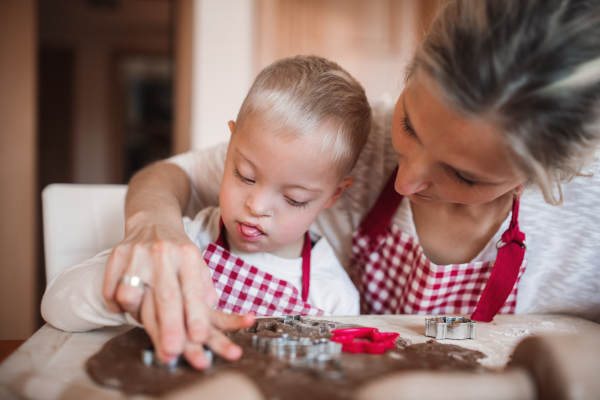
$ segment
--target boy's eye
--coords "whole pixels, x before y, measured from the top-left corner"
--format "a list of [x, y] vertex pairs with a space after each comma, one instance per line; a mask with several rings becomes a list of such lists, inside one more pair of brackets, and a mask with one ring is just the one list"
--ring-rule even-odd
[[245, 183], [252, 184], [256, 182], [254, 181], [243, 176], [242, 176], [238, 170], [239, 169], [234, 169], [234, 175], [241, 181]]
[[287, 200], [289, 204], [295, 207], [304, 208], [308, 203], [308, 201], [303, 202], [299, 202], [292, 199], [288, 197], [286, 197]]

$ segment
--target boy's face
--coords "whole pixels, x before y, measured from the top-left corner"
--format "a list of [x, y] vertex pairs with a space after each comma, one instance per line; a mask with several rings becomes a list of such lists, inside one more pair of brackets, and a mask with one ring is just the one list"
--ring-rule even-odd
[[[250, 116], [236, 131], [230, 141], [220, 193], [220, 205], [222, 217], [229, 238], [233, 240], [238, 247], [247, 252], [270, 252], [280, 255], [286, 254], [285, 248], [296, 248], [305, 233], [320, 211], [334, 204], [345, 188], [352, 184], [353, 178], [347, 178], [340, 183], [338, 175], [333, 171], [327, 158], [319, 154], [317, 144], [308, 139], [294, 139], [286, 135], [276, 135], [267, 124], [261, 123], [260, 119]], [[233, 132], [233, 121], [229, 125]]]

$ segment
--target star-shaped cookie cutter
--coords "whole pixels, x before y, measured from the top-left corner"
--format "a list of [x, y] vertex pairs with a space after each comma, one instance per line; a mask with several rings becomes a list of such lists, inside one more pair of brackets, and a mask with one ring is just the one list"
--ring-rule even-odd
[[[153, 347], [148, 347], [150, 348], [142, 349], [141, 354], [142, 363], [146, 366], [150, 367], [150, 366], [159, 368], [163, 369], [167, 369], [172, 372], [176, 370], [176, 369], [185, 362], [182, 356], [177, 356], [173, 358], [170, 362], [166, 363], [160, 360], [156, 354]], [[204, 346], [205, 355], [209, 361], [209, 364], [211, 364], [213, 359], [213, 355], [212, 351], [208, 349], [208, 347]]]
[[452, 339], [459, 340], [476, 338], [476, 322], [463, 317], [455, 317], [437, 316], [433, 318], [426, 318], [425, 321], [426, 330], [425, 335], [439, 340], [444, 339]]
[[330, 340], [342, 344], [342, 351], [353, 353], [358, 353], [381, 354], [387, 350], [395, 347], [396, 339], [401, 335], [391, 332], [380, 332], [375, 328], [351, 328], [347, 329], [338, 329], [331, 332], [334, 336]]

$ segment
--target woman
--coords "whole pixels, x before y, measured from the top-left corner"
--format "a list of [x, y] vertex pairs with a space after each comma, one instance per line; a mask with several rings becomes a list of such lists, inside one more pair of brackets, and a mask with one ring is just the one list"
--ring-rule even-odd
[[[321, 214], [311, 231], [328, 238], [343, 264], [352, 269], [361, 285], [367, 312], [439, 312], [473, 313], [479, 320], [489, 320], [498, 312], [549, 312], [574, 314], [596, 320], [600, 319], [600, 247], [596, 244], [600, 238], [600, 178], [589, 175], [600, 136], [600, 1], [542, 0], [478, 1], [458, 0], [450, 2], [438, 15], [410, 67], [406, 87], [396, 104], [384, 101], [373, 105], [374, 121], [371, 136], [352, 175], [357, 181], [334, 207]], [[201, 342], [227, 358], [238, 358], [241, 351], [221, 334], [219, 330], [247, 326], [252, 317], [228, 316], [211, 311], [215, 298], [210, 277], [201, 255], [184, 234], [181, 219], [184, 210], [192, 216], [198, 208], [216, 204], [226, 146], [206, 152], [185, 154], [143, 170], [131, 180], [126, 207], [126, 239], [114, 250], [106, 273], [103, 294], [114, 311], [126, 310], [141, 319], [156, 345], [168, 354], [203, 358]], [[151, 289], [132, 285], [130, 277], [140, 277]]]

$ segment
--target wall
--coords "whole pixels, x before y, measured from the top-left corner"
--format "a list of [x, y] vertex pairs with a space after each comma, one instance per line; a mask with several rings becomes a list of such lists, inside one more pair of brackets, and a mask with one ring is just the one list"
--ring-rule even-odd
[[175, 0], [173, 9], [175, 34], [174, 40], [175, 44], [174, 54], [175, 58], [174, 85], [174, 99], [173, 145], [172, 148], [174, 154], [178, 154], [189, 150], [191, 146], [191, 136], [190, 132], [191, 120], [192, 76], [194, 8], [194, 0]]
[[194, 0], [194, 26], [191, 131], [192, 148], [204, 149], [230, 138], [226, 122], [236, 118], [240, 106], [256, 74], [264, 67], [278, 59], [299, 54], [317, 54], [338, 62], [362, 83], [370, 99], [375, 100], [386, 94], [397, 97], [403, 86], [404, 69], [420, 39], [428, 27], [439, 0]]
[[118, 52], [127, 51], [131, 52], [166, 53], [170, 51], [169, 33], [170, 13], [170, 2], [165, 0], [130, 0], [118, 2], [118, 9], [112, 10], [93, 9], [83, 0], [42, 0], [40, 4], [40, 40], [42, 46], [47, 46], [73, 49], [75, 54], [73, 145], [73, 182], [78, 183], [120, 183], [122, 174], [120, 161], [114, 152], [123, 150], [114, 148], [119, 138], [115, 138], [115, 131], [112, 98], [114, 58]]
[[251, 85], [255, 75], [254, 64], [254, 33], [255, 29], [254, 8], [255, 0], [194, 0], [194, 11], [193, 58], [191, 132], [191, 148], [202, 149], [208, 148], [229, 138], [229, 129], [226, 122], [235, 119], [245, 96]]
[[36, 125], [36, 56], [37, 52], [36, 21], [36, 0], [1, 0], [0, 5], [0, 193], [0, 339], [27, 339], [35, 330], [35, 304], [36, 230]]
[[256, 72], [278, 59], [299, 54], [313, 54], [325, 57], [338, 63], [362, 83], [370, 99], [376, 100], [386, 93], [397, 99], [403, 87], [404, 72], [419, 41], [428, 27], [439, 0], [258, 0], [257, 11]]

